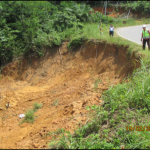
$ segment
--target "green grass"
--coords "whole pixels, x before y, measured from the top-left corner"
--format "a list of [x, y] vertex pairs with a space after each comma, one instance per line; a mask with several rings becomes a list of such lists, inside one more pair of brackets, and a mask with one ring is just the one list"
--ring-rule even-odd
[[47, 136], [45, 137], [50, 136], [54, 137], [54, 135], [59, 135], [65, 132], [66, 131], [62, 128], [58, 128], [56, 131], [52, 132], [52, 131], [45, 134], [44, 136]]
[[34, 114], [37, 110], [41, 108], [43, 104], [38, 104], [40, 103], [35, 102], [33, 106], [34, 108], [26, 111], [28, 112], [25, 113], [25, 117], [23, 119], [19, 124], [22, 124], [23, 122], [34, 123], [34, 121], [36, 117], [35, 115], [34, 117]]
[[34, 112], [35, 112], [42, 107], [43, 104], [40, 104], [36, 102], [34, 104], [34, 109], [33, 107]]
[[34, 121], [34, 111], [32, 110], [28, 110], [25, 114], [25, 118], [22, 120], [20, 124], [22, 124], [24, 122], [33, 123]]
[[97, 90], [98, 84], [102, 82], [101, 81], [100, 79], [96, 79], [94, 85], [95, 90]]
[[56, 106], [58, 103], [59, 102], [59, 98], [57, 98], [52, 105], [52, 106]]
[[98, 24], [86, 24], [84, 29], [84, 33], [85, 33], [87, 38], [90, 39], [97, 39], [107, 41], [109, 43], [113, 43], [119, 45], [129, 45], [129, 49], [136, 51], [137, 49], [137, 51], [141, 51], [142, 50], [142, 46], [138, 44], [132, 42], [122, 38], [116, 35], [118, 34], [114, 31], [114, 37], [110, 37], [109, 34], [109, 27], [106, 27], [106, 24], [103, 24], [103, 34], [100, 34], [100, 29], [98, 28]]
[[98, 23], [94, 23], [90, 24], [88, 23], [84, 24], [84, 27], [80, 32], [74, 31], [70, 37], [71, 41], [68, 44], [68, 46], [69, 50], [72, 46], [74, 48], [79, 46], [80, 45], [81, 45], [84, 40], [85, 39], [89, 40], [92, 39], [96, 39], [102, 41], [106, 41], [106, 42], [115, 44], [119, 46], [129, 46], [127, 55], [130, 56], [131, 56], [132, 52], [137, 52], [146, 56], [147, 57], [143, 60], [146, 61], [147, 61], [150, 57], [147, 47], [145, 51], [142, 50], [142, 45], [135, 43], [132, 42], [119, 36], [116, 32], [117, 28], [122, 27], [129, 26], [140, 25], [144, 24], [149, 23], [146, 19], [144, 19], [140, 22], [135, 21], [137, 20], [132, 19], [128, 19], [126, 24], [121, 23], [126, 19], [116, 19], [116, 22], [111, 23], [114, 25], [115, 29], [114, 33], [114, 37], [110, 37], [109, 34], [109, 29], [110, 23], [108, 24], [107, 25], [102, 23], [101, 27], [103, 31], [103, 34], [100, 34], [100, 30], [98, 27]]

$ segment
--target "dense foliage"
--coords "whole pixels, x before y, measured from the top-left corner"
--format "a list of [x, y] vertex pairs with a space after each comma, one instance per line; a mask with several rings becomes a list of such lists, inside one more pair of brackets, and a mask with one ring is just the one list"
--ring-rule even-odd
[[142, 15], [150, 13], [150, 1], [127, 1], [126, 3], [120, 2], [120, 4], [118, 6], [125, 9], [126, 10], [131, 9], [136, 12], [141, 12]]
[[[93, 10], [89, 5], [77, 3], [73, 1], [62, 1], [58, 3], [54, 1], [50, 2], [46, 1], [29, 1], [31, 2], [23, 1], [1, 1], [0, 4], [0, 14], [1, 12], [0, 25], [0, 66], [5, 64], [11, 61], [16, 57], [21, 55], [28, 56], [32, 53], [35, 53], [41, 56], [45, 55], [43, 53], [45, 47], [51, 47], [54, 45], [61, 45], [62, 41], [69, 40], [73, 37], [77, 36], [81, 34], [85, 23], [99, 22], [100, 16], [100, 12], [94, 13], [89, 13], [93, 11]], [[112, 22], [113, 19], [103, 15], [102, 20], [104, 22]]]

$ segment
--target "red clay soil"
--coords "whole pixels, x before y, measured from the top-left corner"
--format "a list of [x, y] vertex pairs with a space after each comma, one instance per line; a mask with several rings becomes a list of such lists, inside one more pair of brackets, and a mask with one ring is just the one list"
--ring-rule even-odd
[[[112, 17], [110, 16], [114, 17], [118, 17], [118, 15], [120, 15], [124, 13], [125, 12], [121, 9], [120, 8], [118, 12], [115, 11], [114, 7], [107, 7], [107, 13], [109, 13], [108, 17], [109, 16]], [[103, 13], [101, 14], [105, 14], [105, 8], [99, 7], [93, 7], [94, 12], [96, 12], [97, 11]], [[114, 10], [114, 11], [113, 12], [113, 10]]]
[[[0, 79], [0, 114], [1, 118], [0, 127], [0, 148], [5, 149], [10, 148], [12, 149], [47, 148], [47, 143], [52, 139], [52, 135], [44, 136], [51, 131], [55, 131], [60, 128], [63, 128], [72, 133], [79, 125], [79, 121], [83, 125], [89, 118], [88, 112], [85, 107], [93, 105], [102, 105], [103, 101], [101, 98], [101, 92], [107, 90], [109, 86], [117, 84], [125, 77], [132, 72], [134, 68], [134, 64], [132, 60], [136, 59], [133, 54], [132, 59], [128, 60], [126, 56], [127, 49], [128, 47], [119, 46], [112, 44], [110, 44], [103, 42], [90, 41], [85, 43], [75, 51], [68, 51], [67, 46], [68, 42], [64, 42], [60, 48], [61, 52], [61, 58], [57, 47], [52, 49], [57, 52], [50, 53], [50, 49], [46, 51], [46, 55], [42, 58], [37, 58], [32, 56], [30, 60], [24, 59], [20, 61], [15, 60], [3, 68], [2, 73], [2, 79]], [[19, 119], [18, 115], [24, 113], [29, 109], [32, 109], [35, 102], [44, 104], [35, 114], [35, 120], [33, 124], [27, 123], [23, 123], [19, 125], [22, 119]], [[94, 84], [96, 79], [100, 79], [102, 81], [98, 85], [97, 91], [94, 86]], [[11, 106], [7, 109], [5, 106], [9, 100]], [[97, 50], [97, 58], [96, 55], [96, 48]], [[60, 61], [62, 56], [62, 62]]]
[[[103, 13], [101, 14], [105, 14], [105, 8], [99, 7], [91, 7], [94, 9], [94, 13], [96, 11]], [[107, 12], [111, 13], [113, 11], [113, 7], [107, 7]]]
[[[123, 8], [118, 7], [118, 11], [116, 11], [116, 8], [112, 7], [107, 7], [107, 13], [111, 13], [107, 16], [112, 17], [116, 17], [121, 16], [125, 14], [126, 14], [126, 17], [127, 15], [129, 10], [126, 10]], [[131, 9], [130, 12], [129, 16], [127, 17], [132, 18], [137, 18], [138, 19], [142, 18], [146, 18], [150, 17], [150, 14], [149, 13], [145, 14], [141, 14], [143, 13], [140, 11], [136, 12]], [[97, 11], [103, 13], [101, 14], [105, 14], [105, 9], [101, 7], [93, 7], [95, 13], [95, 11]]]

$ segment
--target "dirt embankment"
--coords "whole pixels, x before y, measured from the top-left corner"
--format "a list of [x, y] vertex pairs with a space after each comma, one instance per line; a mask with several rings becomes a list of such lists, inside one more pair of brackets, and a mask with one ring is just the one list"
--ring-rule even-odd
[[[125, 18], [128, 14], [129, 13], [129, 15], [128, 18], [135, 18], [137, 19], [146, 18], [150, 17], [150, 14], [149, 13], [145, 14], [141, 14], [143, 13], [140, 11], [135, 11], [131, 9], [130, 10], [130, 14], [129, 11], [129, 7], [127, 10], [125, 8], [121, 8], [120, 5], [118, 8], [114, 7], [107, 7], [107, 10], [108, 16], [113, 17], [117, 17], [117, 18], [122, 16], [123, 17], [126, 19], [127, 18]], [[101, 14], [105, 14], [105, 8], [101, 7], [93, 7], [95, 13], [95, 11], [97, 11], [103, 13]]]
[[[55, 131], [59, 128], [63, 128], [68, 131], [72, 132], [76, 129], [80, 121], [82, 125], [89, 119], [88, 113], [85, 107], [92, 105], [100, 105], [104, 102], [101, 98], [102, 92], [108, 89], [109, 86], [117, 84], [126, 76], [132, 72], [135, 66], [134, 65], [133, 60], [137, 60], [133, 54], [130, 60], [126, 57], [127, 49], [129, 47], [118, 46], [113, 44], [109, 44], [105, 42], [98, 42], [90, 41], [85, 43], [75, 51], [71, 52], [67, 50], [67, 42], [64, 42], [60, 48], [61, 52], [61, 58], [58, 51], [58, 47], [53, 48], [54, 52], [47, 51], [45, 56], [41, 58], [32, 57], [28, 60], [24, 58], [21, 62], [16, 60], [3, 68], [2, 71], [3, 77], [0, 81], [0, 115], [1, 119], [0, 124], [0, 148], [42, 148], [47, 147], [46, 143], [53, 138], [50, 136], [43, 136], [51, 131]], [[35, 102], [43, 103], [43, 107], [35, 113], [35, 120], [34, 124], [26, 123], [19, 125], [21, 121], [18, 116], [19, 114], [23, 113], [32, 108]], [[95, 89], [94, 84], [97, 79], [101, 81], [98, 85], [97, 90]], [[6, 109], [5, 104], [9, 101], [12, 106]]]

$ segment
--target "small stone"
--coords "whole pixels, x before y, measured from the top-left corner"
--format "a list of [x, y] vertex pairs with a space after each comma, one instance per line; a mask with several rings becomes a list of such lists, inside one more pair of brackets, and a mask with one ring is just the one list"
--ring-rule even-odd
[[107, 85], [107, 82], [103, 82], [103, 85]]
[[21, 119], [25, 117], [25, 114], [20, 114], [19, 117]]
[[67, 95], [63, 98], [70, 98], [70, 95]]
[[43, 147], [48, 147], [48, 145], [43, 145]]
[[86, 105], [88, 101], [86, 100], [85, 100], [82, 105], [83, 108], [85, 105], [85, 103]]
[[[65, 115], [69, 112], [67, 111], [63, 113]], [[56, 123], [55, 122], [55, 124], [56, 124]]]
[[43, 133], [42, 132], [38, 133], [42, 136], [43, 136]]
[[70, 107], [68, 106], [70, 105], [66, 105], [66, 106], [63, 107], [65, 108]]
[[42, 140], [39, 142], [43, 143], [46, 141]]
[[102, 87], [101, 90], [108, 90], [108, 87]]
[[58, 124], [58, 122], [54, 121], [53, 124]]
[[38, 146], [40, 145], [35, 143], [32, 145], [36, 148], [40, 147]]

